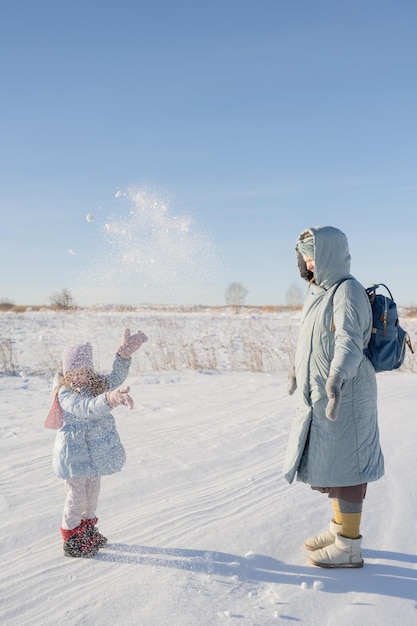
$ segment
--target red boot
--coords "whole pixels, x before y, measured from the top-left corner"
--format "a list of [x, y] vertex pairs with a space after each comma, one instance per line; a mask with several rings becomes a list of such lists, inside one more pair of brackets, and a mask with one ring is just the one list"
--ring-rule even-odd
[[107, 543], [108, 539], [98, 531], [98, 529], [95, 525], [98, 521], [98, 517], [90, 519], [85, 519], [81, 521], [81, 526], [84, 527], [86, 534], [97, 544], [99, 548], [104, 546]]
[[80, 525], [72, 529], [65, 529], [61, 528], [61, 534], [64, 540], [64, 544], [63, 548], [65, 556], [73, 557], [92, 558], [97, 554], [99, 547], [95, 541], [87, 534], [81, 523]]

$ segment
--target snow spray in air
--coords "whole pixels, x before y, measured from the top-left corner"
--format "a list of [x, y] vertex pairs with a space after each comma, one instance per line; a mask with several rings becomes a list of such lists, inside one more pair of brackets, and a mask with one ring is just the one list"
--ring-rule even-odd
[[171, 212], [169, 200], [164, 195], [144, 188], [130, 188], [126, 193], [118, 192], [116, 198], [121, 204], [121, 212], [107, 218], [102, 225], [102, 239], [97, 257], [90, 262], [88, 269], [84, 268], [83, 275], [76, 290], [91, 304], [126, 304], [135, 305], [143, 303], [162, 304], [212, 304], [211, 299], [216, 288], [222, 290], [224, 286], [216, 283], [216, 275], [219, 271], [219, 257], [213, 244], [208, 237], [196, 229], [191, 218], [185, 215], [176, 215]]

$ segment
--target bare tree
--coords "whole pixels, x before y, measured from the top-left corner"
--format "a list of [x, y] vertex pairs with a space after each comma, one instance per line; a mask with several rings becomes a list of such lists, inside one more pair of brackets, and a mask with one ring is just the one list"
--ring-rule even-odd
[[226, 303], [233, 306], [238, 310], [244, 303], [246, 296], [248, 292], [247, 289], [240, 283], [234, 282], [230, 284], [225, 293]]
[[11, 299], [7, 298], [2, 298], [0, 301], [0, 309], [3, 310], [9, 310], [13, 308], [15, 304]]
[[64, 288], [61, 292], [54, 293], [50, 296], [51, 304], [57, 307], [64, 309], [68, 309], [74, 306], [74, 299], [69, 289]]
[[302, 291], [299, 286], [293, 283], [287, 291], [286, 296], [287, 305], [291, 307], [298, 307], [302, 305], [303, 300]]

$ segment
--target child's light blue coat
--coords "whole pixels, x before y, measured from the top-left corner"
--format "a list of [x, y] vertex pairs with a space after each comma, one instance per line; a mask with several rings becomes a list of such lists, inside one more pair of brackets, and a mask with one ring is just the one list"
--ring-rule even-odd
[[[84, 477], [96, 477], [114, 473], [120, 471], [124, 464], [126, 458], [125, 451], [119, 437], [110, 407], [104, 394], [94, 397], [87, 394], [78, 394], [63, 386], [58, 393], [59, 402], [64, 412], [64, 424], [57, 433], [54, 445], [52, 459], [54, 472], [61, 478], [68, 479]], [[116, 355], [112, 371], [107, 377], [109, 391], [116, 388], [127, 378], [132, 359], [125, 360]]]

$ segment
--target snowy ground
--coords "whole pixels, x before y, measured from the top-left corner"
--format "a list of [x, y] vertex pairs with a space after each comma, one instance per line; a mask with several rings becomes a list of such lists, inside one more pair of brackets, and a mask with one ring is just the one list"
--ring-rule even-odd
[[[414, 483], [417, 442], [416, 400], [417, 379], [411, 359], [403, 371], [378, 375], [380, 426], [387, 476], [369, 486], [362, 526], [365, 566], [358, 570], [324, 570], [309, 565], [302, 544], [307, 536], [326, 527], [331, 514], [329, 499], [301, 484], [288, 485], [281, 476], [281, 465], [294, 409], [294, 398], [286, 395], [286, 370], [297, 322], [290, 315], [209, 317], [204, 313], [186, 318], [163, 315], [63, 315], [26, 313], [19, 316], [0, 314], [0, 337], [12, 338], [16, 376], [0, 375], [0, 420], [1, 522], [0, 623], [9, 626], [43, 625], [131, 626], [212, 626], [216, 625], [263, 626], [296, 622], [314, 626], [393, 625], [411, 626], [417, 623], [417, 493]], [[162, 355], [169, 341], [179, 363], [186, 337], [202, 363], [210, 352], [218, 368], [164, 368], [172, 363], [169, 354], [159, 370], [156, 362], [144, 354], [134, 363], [128, 380], [137, 406], [131, 413], [119, 406], [114, 412], [128, 458], [121, 473], [103, 479], [99, 510], [100, 528], [110, 540], [94, 560], [64, 558], [59, 530], [63, 501], [63, 482], [52, 474], [50, 454], [55, 433], [42, 427], [51, 399], [51, 366], [68, 340], [91, 338], [102, 370], [109, 365], [124, 326], [150, 334], [147, 349]], [[246, 345], [253, 343], [270, 355], [259, 372], [252, 365], [260, 361]]]

